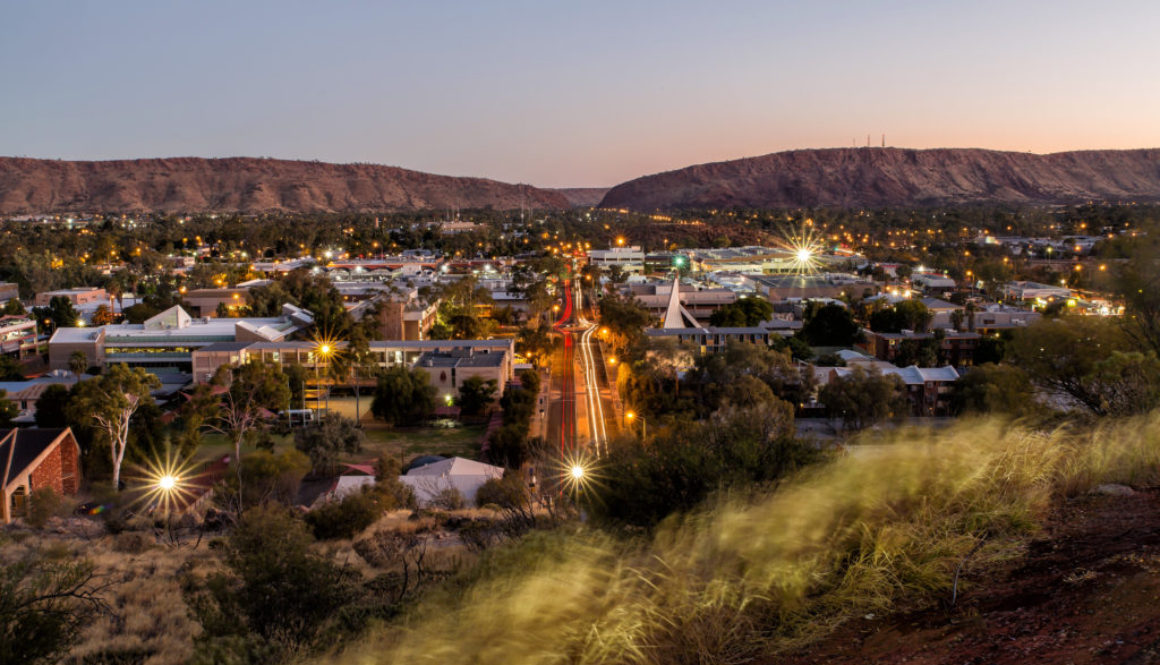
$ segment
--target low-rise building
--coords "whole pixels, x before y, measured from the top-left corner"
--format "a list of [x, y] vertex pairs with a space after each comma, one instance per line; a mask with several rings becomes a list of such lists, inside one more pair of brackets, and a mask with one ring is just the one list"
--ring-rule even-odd
[[1048, 301], [1059, 299], [1069, 299], [1072, 295], [1071, 290], [1064, 286], [1055, 286], [1029, 281], [1015, 281], [1007, 284], [1004, 290], [1005, 297], [1017, 301], [1039, 300]]
[[0, 303], [5, 303], [10, 300], [19, 299], [19, 287], [17, 283], [4, 282], [0, 282]]
[[[500, 393], [514, 374], [515, 341], [511, 339], [490, 340], [402, 340], [369, 342], [366, 363], [356, 376], [353, 370], [348, 377], [336, 380], [338, 385], [352, 385], [357, 379], [361, 385], [372, 383], [374, 372], [396, 366], [419, 367], [430, 373], [436, 369], [434, 361], [431, 367], [421, 367], [420, 359], [426, 355], [433, 359], [449, 355], [465, 362], [454, 364], [454, 390], [469, 376], [478, 375], [485, 379], [496, 378]], [[252, 362], [274, 363], [284, 369], [296, 364], [313, 373], [325, 366], [331, 360], [321, 353], [318, 343], [306, 341], [244, 342], [221, 342], [194, 350], [192, 354], [193, 380], [204, 384], [223, 365], [235, 366]], [[349, 345], [345, 342], [337, 342], [329, 352], [341, 355]], [[450, 371], [444, 390], [451, 390]], [[438, 373], [431, 382], [438, 386]]]
[[975, 352], [981, 335], [975, 332], [962, 332], [949, 329], [940, 330], [936, 333], [920, 333], [912, 331], [903, 331], [899, 333], [878, 332], [863, 330], [865, 341], [859, 345], [877, 359], [892, 363], [898, 358], [900, 350], [906, 342], [924, 343], [933, 340], [937, 345], [938, 364], [956, 367], [967, 367], [973, 365]]
[[916, 288], [921, 290], [925, 293], [932, 294], [944, 294], [949, 293], [955, 290], [957, 286], [955, 280], [946, 275], [940, 273], [924, 272], [913, 273], [910, 279], [912, 285]]
[[897, 376], [904, 385], [911, 410], [910, 415], [916, 417], [947, 416], [951, 414], [951, 397], [954, 385], [960, 374], [952, 367], [921, 368], [916, 366], [902, 367], [870, 359], [865, 364], [856, 359], [849, 359], [847, 367], [817, 367], [814, 372], [819, 388], [835, 378], [849, 375], [860, 365], [871, 371], [877, 371], [884, 375]]
[[20, 315], [0, 316], [0, 353], [22, 359], [37, 354], [37, 336], [36, 323], [31, 317]]
[[430, 382], [437, 390], [440, 401], [449, 402], [457, 396], [461, 384], [470, 377], [479, 377], [485, 381], [494, 380], [497, 385], [497, 395], [502, 394], [507, 383], [512, 377], [512, 359], [509, 354], [484, 352], [478, 353], [471, 347], [445, 352], [430, 351], [422, 354], [415, 363], [415, 367], [427, 373], [430, 378]]
[[0, 521], [6, 524], [23, 514], [27, 507], [29, 496], [39, 489], [52, 489], [57, 495], [72, 496], [79, 491], [81, 478], [79, 445], [70, 429], [17, 429], [0, 430]]
[[845, 296], [868, 297], [878, 293], [882, 286], [876, 282], [847, 273], [824, 273], [826, 274], [802, 275], [785, 274], [777, 275], [747, 275], [754, 291], [772, 302], [795, 299], [841, 298]]
[[[726, 305], [734, 303], [738, 297], [736, 293], [726, 288], [697, 289], [687, 285], [680, 285], [678, 292], [679, 304], [687, 314], [702, 323], [707, 322], [715, 311]], [[669, 308], [673, 286], [671, 282], [666, 284], [647, 284], [629, 287], [634, 299], [654, 317], [663, 318]]]
[[96, 287], [68, 289], [41, 292], [36, 294], [34, 298], [34, 307], [47, 307], [54, 297], [66, 297], [74, 306], [103, 303], [109, 302], [109, 296], [105, 289]]
[[192, 315], [198, 317], [216, 317], [220, 306], [230, 310], [235, 310], [243, 309], [248, 306], [248, 296], [249, 288], [239, 287], [230, 288], [207, 288], [190, 290], [184, 295], [183, 300], [188, 306]]
[[730, 343], [749, 343], [770, 345], [773, 339], [782, 336], [777, 332], [762, 326], [754, 327], [716, 327], [694, 328], [651, 328], [644, 331], [649, 340], [672, 340], [679, 344], [686, 345], [693, 349], [699, 354], [714, 353], [725, 350]]
[[628, 247], [616, 247], [605, 250], [594, 249], [587, 252], [590, 265], [608, 269], [618, 267], [625, 272], [642, 272], [644, 268], [645, 253], [638, 245]]
[[437, 502], [444, 493], [453, 491], [459, 494], [468, 505], [474, 504], [477, 492], [489, 480], [502, 478], [505, 472], [504, 468], [456, 457], [412, 468], [398, 480], [411, 488], [419, 505], [425, 507]]
[[192, 371], [192, 355], [195, 350], [221, 342], [278, 342], [313, 324], [313, 316], [309, 311], [290, 305], [283, 305], [283, 316], [264, 318], [193, 318], [181, 306], [175, 306], [139, 324], [115, 324], [89, 328], [59, 328], [49, 340], [49, 364], [52, 369], [68, 369], [70, 359], [75, 352], [83, 352], [89, 366], [102, 367], [110, 363], [121, 363], [152, 369], [173, 369], [185, 372]]

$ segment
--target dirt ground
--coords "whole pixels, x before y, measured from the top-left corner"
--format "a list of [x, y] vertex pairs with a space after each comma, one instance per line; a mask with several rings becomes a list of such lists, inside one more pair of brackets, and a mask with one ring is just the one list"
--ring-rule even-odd
[[1160, 487], [1125, 496], [1087, 495], [1059, 505], [1042, 533], [1029, 544], [1025, 554], [1001, 565], [964, 572], [958, 603], [896, 616], [862, 618], [847, 624], [813, 647], [764, 661], [768, 665], [808, 663], [844, 664], [848, 663], [994, 665], [1034, 663], [1082, 664], [1105, 663], [1136, 665], [1160, 663]]

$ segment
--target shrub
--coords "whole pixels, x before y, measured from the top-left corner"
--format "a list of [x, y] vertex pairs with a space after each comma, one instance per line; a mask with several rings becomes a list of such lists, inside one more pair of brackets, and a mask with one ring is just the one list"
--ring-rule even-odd
[[113, 550], [117, 552], [129, 554], [139, 554], [144, 552], [152, 547], [154, 543], [153, 538], [142, 532], [127, 531], [118, 534], [114, 537], [113, 546]]
[[507, 473], [501, 478], [494, 478], [485, 482], [478, 490], [475, 498], [476, 506], [483, 507], [491, 503], [501, 509], [510, 509], [524, 506], [529, 498], [529, 492], [519, 472]]
[[360, 533], [376, 521], [383, 511], [379, 496], [375, 491], [363, 490], [349, 495], [338, 501], [331, 501], [311, 510], [305, 518], [316, 538], [322, 540], [342, 538], [352, 538]]
[[466, 506], [466, 502], [459, 490], [453, 487], [449, 487], [439, 492], [432, 500], [432, 506], [439, 509], [446, 510], [461, 510]]
[[57, 514], [61, 506], [61, 497], [50, 487], [44, 487], [32, 492], [29, 498], [29, 504], [24, 520], [30, 525], [36, 528], [44, 528], [49, 518]]
[[283, 507], [269, 504], [245, 512], [229, 539], [225, 551], [226, 570], [203, 580], [191, 576], [185, 579], [183, 586], [191, 610], [203, 627], [199, 648], [203, 662], [254, 662], [253, 654], [264, 654], [257, 662], [278, 662], [288, 656], [318, 646], [322, 635], [334, 626], [336, 614], [343, 605], [360, 598], [356, 572], [314, 552], [311, 547], [313, 540], [305, 524]]

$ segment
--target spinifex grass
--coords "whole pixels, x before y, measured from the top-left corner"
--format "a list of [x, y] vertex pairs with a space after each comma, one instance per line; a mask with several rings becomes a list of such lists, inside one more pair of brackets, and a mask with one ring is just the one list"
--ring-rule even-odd
[[1106, 482], [1153, 483], [1160, 467], [1160, 418], [1149, 417], [1044, 433], [998, 420], [966, 421], [944, 431], [903, 430], [888, 442], [854, 448], [854, 452], [804, 472], [772, 493], [722, 497], [702, 510], [662, 525], [647, 542], [625, 542], [594, 532], [540, 534], [494, 555], [471, 581], [435, 596], [416, 609], [404, 625], [381, 627], [362, 644], [332, 658], [339, 663], [736, 663], [819, 636], [851, 616], [950, 597], [955, 570], [969, 551], [978, 559], [1001, 556], [1038, 527], [1054, 498]]

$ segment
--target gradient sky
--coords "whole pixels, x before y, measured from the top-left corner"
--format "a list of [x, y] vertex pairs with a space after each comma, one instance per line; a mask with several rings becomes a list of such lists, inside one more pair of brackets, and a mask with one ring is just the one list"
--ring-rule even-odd
[[383, 163], [442, 174], [482, 176], [547, 186], [600, 186], [683, 166], [797, 148], [851, 146], [852, 139], [908, 147], [977, 147], [1043, 152], [1073, 149], [1160, 147], [1160, 1], [806, 1], [604, 2], [421, 0], [413, 2], [273, 1], [0, 0], [0, 155], [74, 159], [236, 155]]

